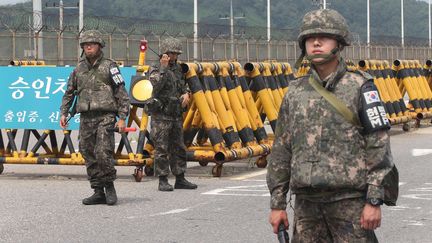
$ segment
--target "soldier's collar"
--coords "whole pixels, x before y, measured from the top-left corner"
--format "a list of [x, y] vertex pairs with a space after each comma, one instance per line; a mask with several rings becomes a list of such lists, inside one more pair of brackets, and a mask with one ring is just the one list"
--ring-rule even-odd
[[94, 64], [90, 63], [90, 62], [87, 57], [84, 57], [86, 63], [91, 69], [91, 67], [95, 67], [99, 65], [104, 56], [103, 52], [101, 50], [100, 53], [99, 57], [95, 60]]

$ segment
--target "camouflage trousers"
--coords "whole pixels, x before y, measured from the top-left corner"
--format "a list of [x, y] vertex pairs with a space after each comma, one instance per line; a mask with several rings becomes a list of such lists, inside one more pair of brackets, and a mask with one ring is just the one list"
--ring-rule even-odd
[[114, 113], [89, 111], [91, 112], [81, 113], [80, 122], [79, 150], [85, 160], [88, 178], [92, 188], [97, 188], [104, 187], [107, 182], [113, 182], [116, 178], [116, 170], [114, 167], [113, 155], [115, 146], [114, 133], [106, 130], [108, 128], [113, 128], [116, 121], [116, 117]]
[[186, 146], [184, 145], [183, 136], [182, 121], [180, 120], [175, 121], [154, 119], [152, 116], [151, 125], [151, 130], [150, 137], [154, 146], [154, 162], [155, 174], [158, 176], [165, 176], [169, 175], [169, 168], [174, 175], [184, 174], [186, 170]]
[[338, 201], [325, 203], [319, 202], [312, 202], [304, 199], [296, 198], [294, 210], [294, 220], [293, 237], [292, 242], [313, 243], [349, 242], [370, 243], [378, 241], [373, 230], [365, 230], [360, 227], [360, 217], [366, 201], [362, 198], [357, 198], [345, 199]]

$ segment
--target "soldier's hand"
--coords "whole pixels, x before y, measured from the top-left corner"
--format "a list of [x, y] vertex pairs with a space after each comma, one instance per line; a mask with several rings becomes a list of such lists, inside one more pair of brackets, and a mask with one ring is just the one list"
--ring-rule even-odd
[[125, 120], [121, 119], [119, 119], [115, 125], [115, 127], [118, 127], [120, 134], [122, 131], [123, 133], [126, 126], [125, 125]]
[[269, 219], [269, 223], [272, 225], [273, 231], [277, 235], [279, 230], [279, 226], [282, 222], [288, 230], [289, 226], [288, 218], [286, 210], [284, 210], [272, 209], [270, 213]]
[[367, 203], [366, 204], [364, 208], [360, 219], [360, 223], [362, 228], [368, 230], [375, 230], [376, 228], [380, 227], [381, 223], [381, 207], [379, 206], [373, 206]]
[[62, 115], [60, 119], [60, 126], [62, 129], [66, 129], [68, 125], [67, 122], [67, 117], [64, 115]]
[[160, 63], [162, 67], [167, 67], [169, 63], [170, 58], [169, 57], [167, 54], [163, 54], [161, 58], [160, 59]]
[[182, 106], [183, 108], [187, 106], [189, 104], [190, 100], [190, 94], [188, 93], [186, 93], [182, 95], [181, 98], [182, 102]]

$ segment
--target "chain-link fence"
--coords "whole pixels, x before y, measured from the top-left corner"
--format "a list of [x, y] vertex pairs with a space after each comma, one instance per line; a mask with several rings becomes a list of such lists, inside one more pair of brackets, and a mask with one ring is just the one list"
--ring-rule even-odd
[[[161, 21], [120, 17], [107, 17], [85, 16], [84, 23], [84, 29], [97, 29], [101, 31], [106, 42], [104, 52], [107, 57], [124, 62], [125, 65], [135, 65], [138, 61], [140, 40], [146, 39], [151, 50], [147, 51], [146, 62], [151, 63], [157, 60], [161, 40], [169, 36], [180, 38], [183, 43], [184, 52], [181, 56], [182, 61], [213, 61], [235, 59], [241, 62], [258, 61], [269, 59], [294, 63], [300, 53], [296, 40], [297, 32], [291, 29], [271, 29], [272, 41], [266, 41], [266, 27], [235, 26], [234, 36], [230, 37], [230, 27], [226, 25], [220, 25], [204, 23], [199, 23], [199, 37], [194, 41], [192, 23]], [[36, 26], [32, 23], [33, 15], [29, 12], [13, 12], [0, 14], [0, 65], [7, 65], [12, 60], [44, 60], [46, 64], [57, 65], [75, 65], [81, 52], [79, 45], [79, 31], [76, 15], [65, 15], [61, 26], [59, 26], [58, 15], [44, 15], [43, 24]], [[369, 48], [358, 39], [353, 45], [344, 49], [343, 54], [347, 59], [355, 61], [363, 59], [383, 59], [387, 60], [404, 59], [418, 59], [423, 61], [432, 57], [432, 50], [426, 46], [427, 40], [411, 38], [407, 38], [407, 44], [404, 48], [397, 44], [400, 40], [396, 37], [386, 37], [381, 41], [375, 41]], [[194, 47], [196, 42], [196, 53]], [[374, 40], [379, 40], [376, 36]]]

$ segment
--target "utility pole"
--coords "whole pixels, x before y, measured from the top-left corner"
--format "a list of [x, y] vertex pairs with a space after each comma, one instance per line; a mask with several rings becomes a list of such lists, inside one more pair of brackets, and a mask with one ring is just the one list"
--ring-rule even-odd
[[270, 61], [271, 57], [271, 47], [270, 43], [271, 37], [271, 13], [270, 6], [271, 0], [267, 0], [267, 34], [268, 48], [267, 53], [268, 51], [268, 58]]
[[367, 58], [370, 59], [370, 0], [367, 0]]
[[79, 0], [79, 33], [81, 33], [83, 29], [84, 21], [83, 22], [84, 16], [84, 0]]
[[401, 0], [401, 45], [403, 49], [404, 47], [404, 9], [403, 11], [404, 7], [404, 0]]
[[238, 19], [245, 18], [245, 16], [234, 17], [233, 12], [233, 6], [232, 1], [234, 0], [230, 0], [230, 16], [228, 17], [220, 17], [220, 19], [229, 19], [230, 21], [230, 33], [231, 51], [231, 59], [234, 59], [234, 19]]
[[[48, 4], [46, 4], [46, 8], [51, 8], [59, 9], [59, 29], [60, 33], [59, 36], [58, 49], [58, 53], [59, 65], [64, 65], [64, 55], [63, 36], [63, 31], [64, 33], [63, 25], [64, 9], [76, 9], [80, 7], [74, 7], [68, 6], [70, 7], [65, 7], [63, 3], [63, 0], [59, 0], [59, 4], [57, 7], [55, 3], [53, 3], [53, 6], [48, 6]], [[81, 1], [83, 0], [79, 0]]]
[[41, 32], [43, 22], [42, 19], [42, 1], [40, 0], [33, 0], [33, 29], [35, 37], [34, 40], [34, 54], [36, 59], [43, 59], [43, 45], [42, 30]]
[[428, 17], [429, 34], [429, 48], [431, 48], [432, 46], [432, 41], [431, 36], [432, 38], [431, 29], [431, 0], [429, 0], [428, 5], [428, 15], [429, 19]]
[[326, 9], [328, 4], [329, 5], [331, 4], [326, 2], [328, 1], [326, 0], [312, 0], [313, 3], [311, 4], [316, 5], [321, 9]]
[[197, 1], [199, 0], [194, 0], [194, 36], [193, 53], [193, 60], [196, 61], [197, 61], [198, 57], [198, 21], [198, 5]]

